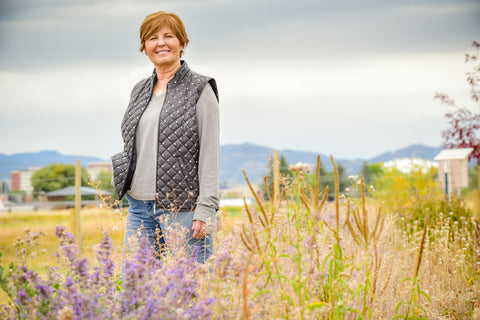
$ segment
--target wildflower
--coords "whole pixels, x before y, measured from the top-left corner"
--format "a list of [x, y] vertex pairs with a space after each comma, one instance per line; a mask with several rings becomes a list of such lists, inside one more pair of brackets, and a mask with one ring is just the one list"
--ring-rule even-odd
[[118, 227], [116, 226], [115, 226], [111, 229], [115, 232], [118, 231]]
[[17, 296], [15, 303], [19, 305], [26, 305], [30, 303], [31, 303], [31, 299], [29, 295], [26, 292], [24, 288], [22, 288], [18, 291]]
[[310, 173], [311, 171], [311, 167], [307, 164], [301, 163], [303, 162], [299, 162], [296, 164], [291, 164], [288, 169], [291, 171], [301, 171], [305, 173]]
[[76, 274], [77, 274], [84, 277], [87, 276], [88, 268], [88, 261], [85, 257], [78, 262], [78, 263], [76, 267]]
[[59, 310], [58, 315], [58, 319], [61, 320], [70, 320], [74, 319], [74, 313], [72, 309], [70, 307], [66, 306]]

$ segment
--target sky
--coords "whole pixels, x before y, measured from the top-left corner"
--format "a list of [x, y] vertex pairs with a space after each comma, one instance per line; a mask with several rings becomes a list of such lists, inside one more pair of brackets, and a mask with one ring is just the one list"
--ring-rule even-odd
[[380, 0], [285, 0], [178, 0], [172, 1], [132, 0], [0, 0], [0, 154], [54, 150], [70, 155], [85, 155], [108, 159], [123, 148], [120, 132], [120, 124], [134, 83], [151, 75], [153, 66], [147, 57], [139, 51], [139, 28], [146, 15], [160, 10], [177, 13], [185, 23], [190, 42], [183, 57], [194, 71], [215, 77], [220, 94], [221, 144], [251, 143], [275, 148], [317, 152], [338, 158], [365, 159], [417, 143], [435, 147], [442, 144], [441, 131], [448, 126], [443, 115], [450, 109], [433, 98], [436, 92], [446, 92], [461, 105], [471, 106], [465, 73], [473, 67], [465, 63], [465, 53], [472, 53], [471, 42], [480, 40], [480, 1]]

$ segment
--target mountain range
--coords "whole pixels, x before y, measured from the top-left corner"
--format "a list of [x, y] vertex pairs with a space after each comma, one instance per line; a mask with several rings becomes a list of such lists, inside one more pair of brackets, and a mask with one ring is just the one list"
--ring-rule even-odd
[[[266, 170], [267, 157], [274, 154], [274, 148], [247, 143], [242, 144], [227, 144], [221, 146], [221, 177], [222, 185], [231, 186], [246, 183], [241, 169], [244, 169], [252, 182], [259, 182], [263, 177]], [[76, 160], [80, 160], [83, 166], [88, 166], [88, 163], [110, 161], [109, 159], [76, 155], [63, 155], [56, 151], [41, 151], [39, 152], [19, 153], [10, 155], [0, 154], [0, 181], [10, 179], [12, 170], [25, 170], [31, 167], [41, 167], [51, 163], [62, 163], [75, 164]], [[347, 174], [357, 174], [364, 162], [370, 163], [386, 162], [394, 159], [415, 157], [423, 159], [432, 160], [443, 149], [439, 147], [430, 147], [419, 144], [415, 144], [398, 150], [383, 153], [370, 159], [335, 159], [336, 163], [342, 165], [346, 170]], [[283, 155], [288, 163], [292, 164], [300, 162], [309, 164], [314, 167], [318, 153], [286, 149], [279, 151], [279, 156]], [[328, 156], [320, 154], [322, 164], [326, 171], [332, 171], [333, 167]]]
[[[245, 181], [242, 170], [244, 168], [250, 180], [257, 182], [261, 180], [265, 174], [266, 168], [267, 157], [274, 155], [274, 149], [268, 147], [247, 143], [234, 145], [225, 145], [221, 146], [221, 180], [227, 182], [228, 185], [243, 184]], [[367, 159], [334, 159], [337, 165], [341, 165], [345, 168], [348, 175], [359, 173], [364, 162], [369, 164], [389, 161], [401, 158], [412, 158], [412, 157], [429, 160], [433, 160], [434, 158], [442, 149], [441, 147], [431, 147], [419, 144], [415, 144], [410, 146], [390, 152], [386, 152], [374, 157]], [[279, 156], [283, 155], [288, 164], [294, 164], [300, 162], [308, 164], [313, 168], [315, 167], [317, 155], [320, 155], [321, 162], [326, 171], [333, 171], [333, 167], [329, 156], [319, 153], [304, 151], [299, 151], [287, 149], [283, 150], [279, 150]]]

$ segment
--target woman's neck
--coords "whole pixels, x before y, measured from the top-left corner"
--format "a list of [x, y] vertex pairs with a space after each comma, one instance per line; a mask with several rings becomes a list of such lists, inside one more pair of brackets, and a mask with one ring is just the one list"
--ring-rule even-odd
[[181, 64], [179, 60], [178, 62], [173, 65], [165, 66], [155, 66], [157, 81], [154, 88], [154, 93], [157, 94], [160, 90], [165, 93], [166, 89], [167, 83], [174, 77], [176, 72], [181, 66]]
[[172, 65], [164, 66], [155, 66], [157, 78], [157, 80], [167, 80], [167, 81], [173, 78], [176, 72], [181, 66], [180, 60], [179, 62]]

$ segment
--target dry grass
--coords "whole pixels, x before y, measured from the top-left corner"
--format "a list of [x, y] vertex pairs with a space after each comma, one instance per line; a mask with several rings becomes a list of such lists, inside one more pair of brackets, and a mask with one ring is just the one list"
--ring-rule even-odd
[[[70, 222], [71, 210], [55, 210], [51, 211], [36, 211], [14, 212], [7, 213], [0, 215], [0, 250], [3, 254], [2, 259], [2, 264], [7, 264], [15, 260], [16, 253], [13, 245], [18, 237], [23, 237], [25, 229], [44, 232], [47, 235], [41, 239], [42, 247], [45, 251], [42, 259], [32, 259], [30, 267], [35, 270], [41, 272], [43, 271], [43, 266], [53, 264], [56, 260], [54, 253], [58, 244], [55, 234], [55, 227], [58, 225], [70, 226]], [[100, 242], [103, 234], [103, 230], [108, 230], [111, 234], [113, 243], [116, 248], [121, 248], [123, 240], [124, 220], [124, 215], [119, 214], [98, 208], [91, 208], [81, 210], [82, 238], [83, 238], [82, 249], [82, 255], [89, 259], [93, 259], [95, 253], [94, 246]]]
[[[336, 202], [325, 202], [321, 191], [305, 187], [301, 171], [296, 173], [294, 180], [285, 181], [280, 204], [276, 207], [251, 187], [258, 204], [245, 207], [243, 218], [228, 209], [218, 214], [219, 226], [216, 234], [215, 255], [199, 272], [201, 276], [200, 291], [203, 295], [216, 298], [212, 308], [217, 319], [391, 319], [397, 316], [410, 319], [474, 319], [480, 310], [480, 254], [478, 236], [473, 229], [460, 228], [447, 213], [424, 227], [420, 220], [407, 225], [397, 213], [378, 211], [378, 205], [363, 198], [350, 199], [341, 197], [336, 189]], [[46, 264], [53, 264], [56, 245], [53, 228], [59, 224], [70, 225], [69, 211], [13, 213], [0, 216], [0, 251], [4, 252], [2, 266], [14, 259], [13, 243], [16, 237], [21, 236], [25, 227], [35, 230], [43, 229], [49, 235], [43, 239], [43, 247], [49, 252], [40, 259], [33, 259], [30, 267], [39, 270]], [[111, 233], [118, 263], [121, 259], [121, 253], [125, 215], [106, 209], [82, 210], [83, 255], [92, 260], [95, 244], [99, 243], [105, 229]]]
[[249, 218], [244, 224], [234, 227], [231, 234], [219, 233], [223, 238], [217, 250], [215, 272], [212, 279], [205, 281], [206, 291], [216, 297], [216, 314], [218, 318], [235, 319], [239, 313], [245, 319], [360, 319], [392, 319], [397, 316], [402, 319], [475, 319], [480, 310], [480, 272], [479, 247], [476, 220], [472, 221], [473, 228], [460, 229], [448, 214], [443, 215], [432, 224], [416, 221], [409, 225], [404, 223], [398, 214], [386, 211], [379, 214], [377, 206], [368, 204], [365, 199], [351, 199], [340, 197], [337, 190], [336, 202], [324, 204], [316, 190], [308, 189], [303, 183], [301, 171], [293, 181], [286, 181], [282, 199], [278, 208], [267, 202], [252, 188], [258, 205], [245, 208], [245, 215]]

